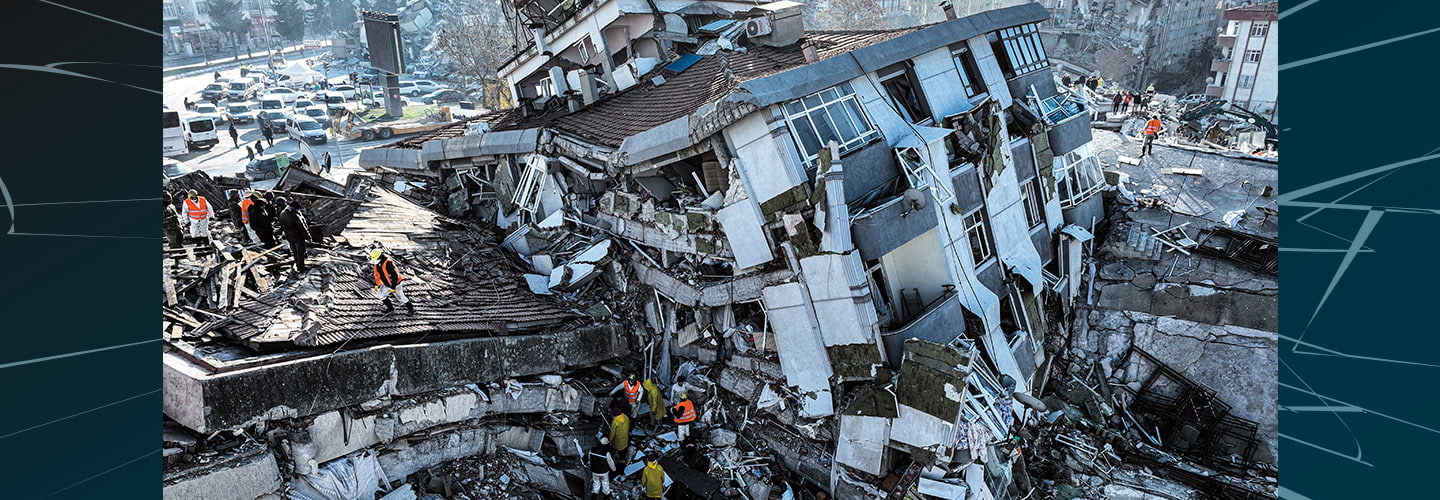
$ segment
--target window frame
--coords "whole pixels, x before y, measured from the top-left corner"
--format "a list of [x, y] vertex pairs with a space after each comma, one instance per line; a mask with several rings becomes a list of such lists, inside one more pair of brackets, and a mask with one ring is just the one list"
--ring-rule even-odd
[[967, 44], [963, 42], [950, 47], [952, 61], [955, 65], [960, 77], [961, 84], [969, 98], [977, 98], [988, 94], [988, 89], [975, 61], [973, 52]]
[[[920, 85], [911, 63], [907, 61], [883, 69], [877, 73], [880, 89], [884, 92], [883, 96], [895, 111], [910, 124], [929, 124], [935, 122], [934, 114], [930, 109], [923, 89]], [[895, 95], [892, 83], [899, 81], [909, 93], [908, 99], [903, 99]], [[922, 118], [917, 113], [925, 113]]]
[[1049, 62], [1039, 35], [1038, 23], [1027, 23], [987, 33], [986, 37], [996, 55], [996, 59], [1007, 80], [1049, 67]]
[[1043, 200], [1039, 195], [1039, 177], [1033, 177], [1020, 184], [1020, 196], [1027, 221], [1027, 228], [1033, 229], [1044, 224], [1045, 220], [1043, 206]]
[[[818, 116], [817, 112], [823, 114], [832, 126], [831, 131], [840, 139], [840, 132], [833, 127], [835, 114], [831, 108], [843, 110], [843, 114], [847, 121], [856, 132], [855, 137], [840, 143], [840, 152], [842, 156], [861, 148], [880, 138], [880, 131], [871, 121], [849, 82], [846, 82], [810, 95], [783, 103], [779, 106], [784, 117], [792, 139], [807, 166], [815, 165], [818, 161], [819, 151], [825, 147], [819, 128], [815, 126], [812, 116]], [[801, 136], [801, 126], [806, 126], [817, 142], [821, 141], [813, 152], [807, 150], [804, 140]], [[799, 113], [792, 113], [791, 106], [797, 104], [803, 108]], [[834, 99], [827, 99], [823, 94], [833, 91]], [[811, 103], [806, 102], [812, 99], [817, 99]]]
[[[962, 217], [962, 224], [969, 244], [971, 248], [971, 254], [975, 269], [979, 269], [997, 260], [988, 217], [984, 207], [979, 207]], [[979, 240], [977, 245], [976, 232], [972, 231], [978, 229]]]
[[1246, 89], [1254, 88], [1253, 87], [1256, 79], [1254, 75], [1240, 75], [1237, 80], [1237, 88]]
[[1259, 63], [1263, 56], [1263, 52], [1260, 50], [1246, 50], [1243, 61], [1246, 63]]
[[1265, 37], [1268, 36], [1268, 31], [1270, 26], [1270, 22], [1254, 22], [1250, 28], [1250, 37], [1255, 38]]
[[1057, 198], [1062, 209], [1076, 206], [1087, 200], [1106, 186], [1103, 171], [1095, 154], [1093, 145], [1088, 143], [1062, 155], [1054, 157], [1053, 170], [1056, 184]]

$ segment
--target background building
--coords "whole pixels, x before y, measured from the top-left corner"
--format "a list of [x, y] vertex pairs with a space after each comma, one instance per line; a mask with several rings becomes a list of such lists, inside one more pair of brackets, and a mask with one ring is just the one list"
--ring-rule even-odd
[[1221, 58], [1214, 61], [1211, 69], [1214, 73], [1206, 93], [1269, 118], [1271, 122], [1278, 122], [1278, 11], [1276, 1], [1264, 4], [1242, 7], [1226, 10], [1223, 17], [1227, 24], [1219, 36], [1217, 44], [1221, 51]]

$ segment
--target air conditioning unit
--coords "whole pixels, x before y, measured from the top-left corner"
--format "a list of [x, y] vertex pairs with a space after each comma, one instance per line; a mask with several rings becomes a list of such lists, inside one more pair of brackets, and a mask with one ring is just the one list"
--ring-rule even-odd
[[772, 31], [770, 19], [762, 16], [750, 19], [745, 22], [745, 32], [746, 36], [751, 38], [769, 35]]

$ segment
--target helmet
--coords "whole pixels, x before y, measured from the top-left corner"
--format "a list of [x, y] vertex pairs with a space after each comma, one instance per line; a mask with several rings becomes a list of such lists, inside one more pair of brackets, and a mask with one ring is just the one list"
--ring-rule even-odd
[[636, 380], [637, 377], [636, 374], [632, 373], [628, 375], [627, 379], [630, 380]]
[[689, 399], [688, 397], [688, 393], [682, 392], [681, 394], [680, 392], [679, 398], [683, 400]]
[[370, 260], [379, 260], [383, 253], [381, 250], [377, 249], [370, 252]]
[[194, 197], [198, 195], [198, 194], [197, 190], [192, 189], [188, 191], [187, 196], [192, 197]]

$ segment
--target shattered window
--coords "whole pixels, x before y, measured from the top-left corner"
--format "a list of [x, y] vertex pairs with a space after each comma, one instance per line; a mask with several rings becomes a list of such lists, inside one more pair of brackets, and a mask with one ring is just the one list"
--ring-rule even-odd
[[1088, 143], [1054, 160], [1054, 172], [1061, 208], [1067, 208], [1081, 203], [1103, 188], [1105, 183], [1102, 171], [1091, 144]]
[[932, 119], [924, 98], [923, 93], [914, 77], [913, 71], [906, 64], [900, 64], [881, 72], [881, 82], [886, 92], [887, 100], [891, 105], [907, 122], [914, 123], [926, 122]]
[[805, 157], [807, 163], [815, 163], [821, 148], [831, 140], [838, 142], [842, 154], [855, 150], [879, 136], [878, 132], [870, 123], [860, 108], [850, 84], [846, 83], [788, 103], [783, 107], [792, 135]]
[[971, 249], [974, 265], [978, 268], [987, 262], [994, 254], [989, 234], [988, 221], [983, 208], [964, 217], [964, 225]]
[[1004, 29], [989, 33], [987, 37], [997, 55], [997, 59], [1007, 79], [1041, 69], [1049, 66], [1040, 39], [1036, 22]]
[[1028, 227], [1034, 227], [1042, 223], [1044, 219], [1042, 213], [1041, 200], [1038, 195], [1038, 179], [1032, 179], [1021, 184], [1020, 195], [1025, 211]]
[[973, 55], [967, 46], [961, 44], [952, 48], [952, 58], [955, 63], [960, 76], [960, 80], [968, 97], [974, 97], [987, 92], [975, 62]]

